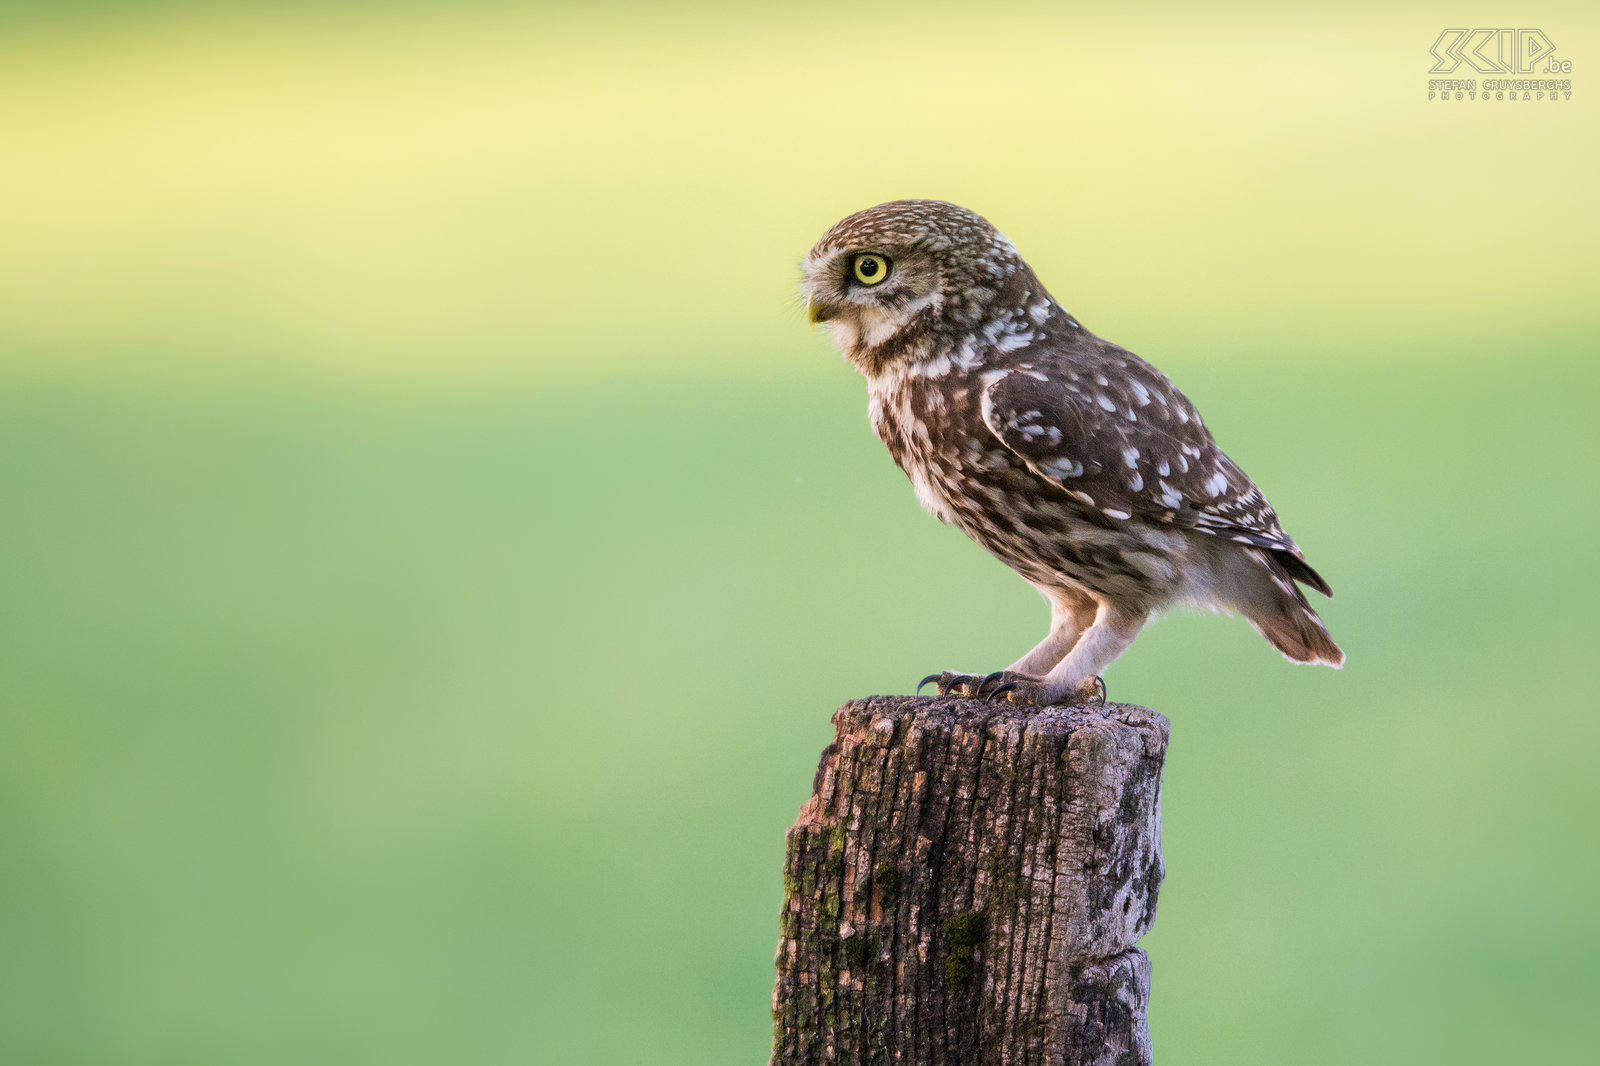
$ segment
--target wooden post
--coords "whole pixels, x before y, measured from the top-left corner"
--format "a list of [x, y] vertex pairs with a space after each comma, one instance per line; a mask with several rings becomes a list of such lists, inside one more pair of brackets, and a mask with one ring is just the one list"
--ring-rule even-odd
[[1146, 1019], [1150, 971], [1147, 955], [1133, 945], [1152, 923], [1162, 871], [1158, 791], [1170, 724], [1158, 713], [1131, 705], [1026, 709], [959, 699], [876, 697], [848, 702], [834, 716], [836, 739], [823, 753], [810, 798], [788, 832], [774, 1011], [773, 1066], [812, 1064], [1027, 1064], [1132, 1066], [1152, 1061]]

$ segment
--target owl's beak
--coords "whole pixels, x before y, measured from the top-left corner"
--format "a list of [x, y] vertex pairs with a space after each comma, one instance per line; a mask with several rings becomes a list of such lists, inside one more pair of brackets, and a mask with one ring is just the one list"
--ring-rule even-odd
[[812, 325], [827, 321], [832, 317], [832, 310], [827, 306], [813, 297], [808, 297], [806, 302], [808, 322]]

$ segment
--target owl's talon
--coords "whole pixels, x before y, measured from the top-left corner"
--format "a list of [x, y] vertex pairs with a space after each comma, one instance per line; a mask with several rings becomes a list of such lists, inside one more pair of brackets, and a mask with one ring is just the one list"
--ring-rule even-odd
[[[992, 672], [984, 676], [978, 683], [974, 695], [983, 697], [990, 685], [1001, 681], [1008, 676], [1008, 671], [1002, 670]], [[990, 697], [995, 693], [989, 693]]]
[[946, 676], [941, 689], [941, 695], [952, 695], [959, 698], [976, 698], [981, 681], [979, 675], [952, 673]]
[[986, 695], [985, 702], [993, 702], [1006, 694], [1017, 690], [1019, 685], [1015, 682], [1006, 682], [996, 686]]
[[975, 698], [979, 693], [980, 687], [985, 679], [979, 675], [946, 671], [939, 674], [929, 675], [918, 686], [918, 691], [929, 682], [936, 682], [937, 697]]
[[[914, 694], [919, 694], [924, 687], [931, 682], [939, 682], [943, 676], [939, 673], [935, 673], [925, 677], [919, 682], [914, 691]], [[945, 693], [941, 690], [939, 694], [942, 696]]]

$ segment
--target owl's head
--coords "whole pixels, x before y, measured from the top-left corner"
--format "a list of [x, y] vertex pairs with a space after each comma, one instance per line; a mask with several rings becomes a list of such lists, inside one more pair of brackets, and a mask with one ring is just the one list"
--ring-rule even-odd
[[826, 323], [840, 351], [869, 376], [902, 359], [933, 358], [995, 317], [1043, 291], [1013, 245], [982, 217], [954, 204], [929, 200], [901, 200], [877, 205], [841, 220], [825, 233], [804, 259], [803, 290], [811, 323]]

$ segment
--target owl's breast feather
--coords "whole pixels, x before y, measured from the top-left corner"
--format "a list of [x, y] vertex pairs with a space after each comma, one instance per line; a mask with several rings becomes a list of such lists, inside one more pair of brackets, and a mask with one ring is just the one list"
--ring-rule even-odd
[[990, 453], [1005, 451], [985, 428], [977, 405], [981, 387], [968, 374], [944, 361], [937, 376], [914, 370], [888, 373], [869, 382], [869, 421], [893, 459], [911, 481], [918, 500], [925, 510], [947, 524], [958, 524], [955, 502], [964, 499], [964, 484], [971, 476], [980, 474]]

